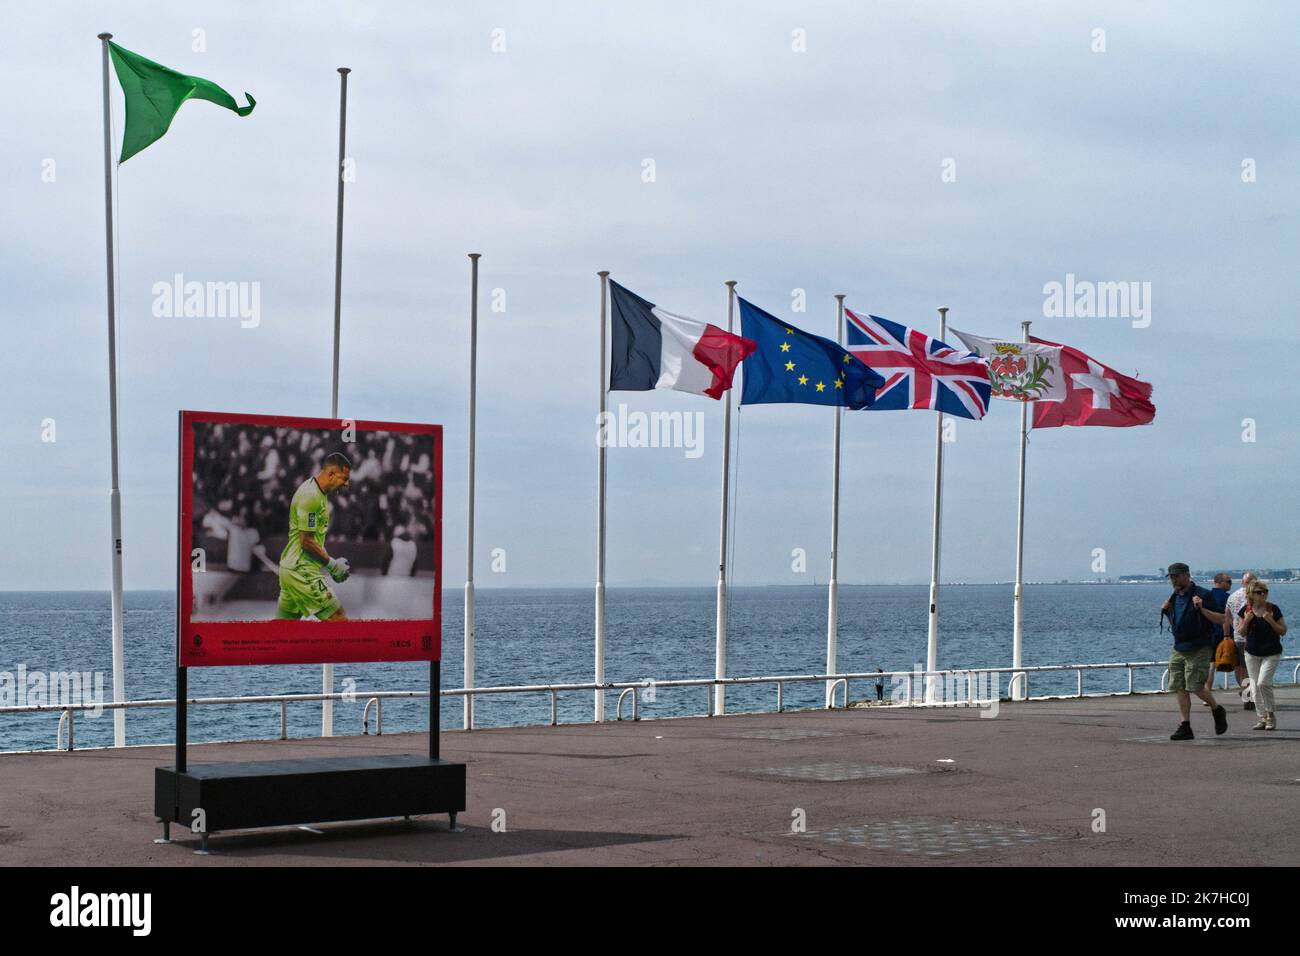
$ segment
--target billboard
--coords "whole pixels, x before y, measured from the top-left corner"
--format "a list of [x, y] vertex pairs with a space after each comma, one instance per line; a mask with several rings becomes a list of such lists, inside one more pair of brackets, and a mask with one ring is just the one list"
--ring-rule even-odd
[[442, 427], [435, 425], [182, 411], [180, 416], [179, 463], [178, 664], [185, 666], [440, 660]]

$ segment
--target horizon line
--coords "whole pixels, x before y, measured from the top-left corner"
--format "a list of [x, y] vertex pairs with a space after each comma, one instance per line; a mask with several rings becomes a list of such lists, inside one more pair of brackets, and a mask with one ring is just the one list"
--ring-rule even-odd
[[[1025, 586], [1046, 586], [1155, 584], [1163, 583], [1159, 578], [1150, 580], [1088, 579], [1024, 581]], [[595, 586], [589, 583], [579, 584], [480, 585], [476, 583], [476, 591], [512, 590], [591, 590]], [[29, 593], [111, 593], [111, 588], [64, 587], [60, 588], [0, 588], [0, 594]], [[717, 585], [664, 583], [642, 584], [609, 583], [606, 588], [635, 589], [696, 589], [714, 591]], [[731, 583], [730, 588], [825, 588], [829, 582], [783, 584], [777, 583]], [[929, 587], [929, 581], [905, 581], [901, 582], [839, 582], [839, 587]], [[939, 586], [1014, 586], [1014, 580], [999, 581], [956, 581], [940, 582]], [[174, 588], [162, 587], [127, 587], [125, 591], [174, 593]], [[443, 592], [463, 590], [463, 585], [443, 586]]]

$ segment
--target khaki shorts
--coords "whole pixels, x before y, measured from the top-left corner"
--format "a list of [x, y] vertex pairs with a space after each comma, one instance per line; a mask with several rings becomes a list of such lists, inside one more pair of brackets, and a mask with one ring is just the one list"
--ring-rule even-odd
[[1204, 688], [1209, 678], [1213, 662], [1213, 648], [1204, 647], [1185, 652], [1176, 649], [1172, 651], [1169, 662], [1170, 679], [1169, 684], [1169, 691], [1186, 691]]

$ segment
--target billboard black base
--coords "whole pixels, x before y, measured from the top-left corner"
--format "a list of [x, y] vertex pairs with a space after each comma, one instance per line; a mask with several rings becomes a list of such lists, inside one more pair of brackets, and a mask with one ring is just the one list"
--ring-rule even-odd
[[256, 828], [447, 813], [453, 830], [457, 814], [466, 808], [466, 766], [422, 755], [402, 754], [199, 764], [179, 772], [173, 767], [155, 767], [155, 814], [162, 823], [166, 840], [173, 822], [199, 834], [205, 851], [209, 835], [217, 832]]

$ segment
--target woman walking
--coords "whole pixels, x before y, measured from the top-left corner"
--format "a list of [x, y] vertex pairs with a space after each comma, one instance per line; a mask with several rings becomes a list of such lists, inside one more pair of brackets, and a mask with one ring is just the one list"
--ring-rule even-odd
[[1253, 730], [1274, 730], [1276, 726], [1274, 708], [1273, 676], [1282, 655], [1281, 637], [1288, 632], [1281, 609], [1268, 601], [1268, 585], [1256, 579], [1247, 588], [1247, 605], [1241, 616], [1237, 631], [1245, 637], [1246, 664], [1254, 689], [1256, 706], [1259, 720]]

